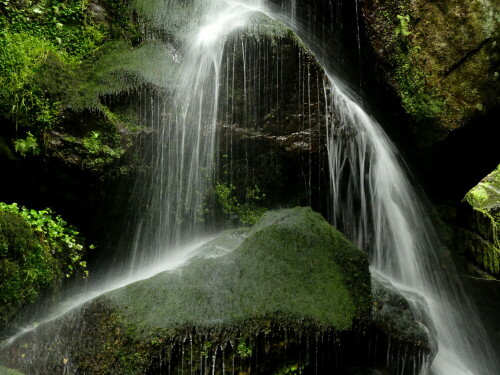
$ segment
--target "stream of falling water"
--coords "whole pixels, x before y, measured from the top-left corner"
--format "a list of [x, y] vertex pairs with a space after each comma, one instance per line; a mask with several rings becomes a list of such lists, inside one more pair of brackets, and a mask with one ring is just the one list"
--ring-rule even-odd
[[153, 264], [169, 249], [175, 249], [188, 239], [195, 237], [200, 231], [200, 219], [199, 215], [207, 189], [213, 179], [215, 159], [217, 114], [219, 105], [221, 69], [226, 35], [245, 24], [246, 17], [256, 9], [251, 1], [246, 1], [244, 6], [238, 2], [218, 0], [208, 2], [198, 1], [195, 5], [202, 8], [203, 19], [193, 35], [189, 35], [179, 70], [180, 74], [176, 83], [176, 88], [170, 99], [163, 103], [158, 103], [161, 107], [152, 117], [153, 130], [157, 138], [154, 143], [152, 172], [149, 176], [150, 180], [145, 189], [140, 193], [141, 199], [147, 203], [145, 211], [141, 213], [141, 222], [137, 227], [134, 242], [132, 266], [142, 268]]
[[445, 259], [435, 233], [427, 218], [424, 209], [397, 156], [397, 152], [378, 123], [364, 112], [342, 89], [333, 76], [329, 78], [331, 92], [327, 93], [331, 117], [327, 117], [329, 162], [336, 222], [341, 222], [347, 236], [361, 248], [369, 251], [371, 268], [390, 280], [399, 290], [410, 293], [405, 295], [411, 300], [411, 293], [424, 298], [437, 336], [438, 352], [431, 366], [432, 375], [495, 374], [493, 368], [489, 368], [491, 359], [488, 352], [486, 335], [470, 301], [456, 276], [450, 261]]

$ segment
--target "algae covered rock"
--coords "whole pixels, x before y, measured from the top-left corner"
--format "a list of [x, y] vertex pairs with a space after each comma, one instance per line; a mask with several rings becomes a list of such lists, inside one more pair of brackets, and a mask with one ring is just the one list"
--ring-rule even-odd
[[[314, 372], [313, 360], [308, 357], [327, 350], [337, 350], [339, 354], [348, 348], [369, 320], [371, 300], [367, 257], [318, 214], [307, 208], [296, 208], [268, 213], [242, 237], [243, 232], [227, 233], [208, 244], [184, 266], [105, 294], [51, 322], [42, 324], [33, 331], [20, 337], [3, 350], [2, 360], [31, 374], [68, 373], [161, 374], [161, 369], [169, 368], [175, 373], [189, 373], [209, 370], [219, 374], [232, 368], [241, 373], [271, 374], [296, 368], [305, 373]], [[324, 360], [322, 366], [348, 368], [350, 356], [337, 360], [334, 355]]]
[[370, 285], [366, 257], [319, 215], [309, 209], [298, 208], [265, 214], [246, 239], [231, 253], [219, 258], [196, 258], [177, 272], [160, 274], [146, 281], [135, 283], [104, 296], [105, 300], [129, 319], [142, 322], [144, 329], [166, 329], [170, 331], [186, 325], [197, 327], [209, 327], [215, 324], [230, 325], [238, 324], [247, 319], [273, 315], [278, 313], [286, 319], [306, 320], [341, 331], [351, 328], [354, 321], [364, 318], [368, 312]]

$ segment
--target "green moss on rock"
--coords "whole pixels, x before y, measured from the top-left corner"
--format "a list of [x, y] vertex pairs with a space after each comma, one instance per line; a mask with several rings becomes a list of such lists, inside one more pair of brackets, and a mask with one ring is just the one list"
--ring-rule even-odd
[[338, 232], [316, 213], [308, 209], [298, 208], [269, 215], [265, 215], [248, 237], [231, 253], [221, 258], [197, 259], [176, 272], [160, 274], [153, 278], [133, 284], [104, 296], [120, 311], [132, 321], [140, 321], [145, 330], [171, 329], [188, 325], [200, 327], [208, 327], [214, 324], [231, 325], [252, 317], [271, 315], [278, 313], [293, 319], [304, 319], [340, 330], [350, 329], [354, 320], [363, 318], [368, 312], [370, 280], [366, 272], [367, 263], [366, 257]]
[[499, 44], [500, 7], [497, 1], [483, 0], [464, 1], [458, 0], [449, 0], [437, 2], [426, 0], [378, 0], [363, 2], [363, 9], [371, 40], [376, 52], [385, 64], [388, 75], [401, 97], [404, 108], [417, 122], [430, 121], [444, 134], [463, 125], [474, 116], [498, 105], [500, 86], [498, 78], [498, 65], [500, 61]]
[[[158, 66], [157, 61], [172, 61], [164, 57], [165, 47], [156, 46], [159, 53], [151, 57], [151, 43], [140, 45], [142, 37], [128, 0], [105, 0], [98, 2], [89, 2], [82, 0], [71, 0], [62, 3], [54, 0], [38, 0], [27, 2], [5, 1], [0, 4], [0, 24], [2, 28], [0, 35], [0, 117], [7, 119], [7, 127], [1, 130], [2, 134], [16, 137], [11, 142], [20, 156], [26, 157], [43, 155], [58, 158], [64, 163], [104, 175], [120, 173], [124, 170], [119, 163], [126, 164], [124, 154], [131, 149], [133, 138], [141, 130], [137, 114], [131, 115], [129, 110], [108, 103], [120, 103], [128, 94], [136, 92], [151, 82], [161, 85], [165, 80], [158, 79], [157, 71], [149, 68]], [[95, 141], [96, 132], [100, 134], [98, 145]], [[141, 63], [146, 64], [141, 68], [137, 66]]]

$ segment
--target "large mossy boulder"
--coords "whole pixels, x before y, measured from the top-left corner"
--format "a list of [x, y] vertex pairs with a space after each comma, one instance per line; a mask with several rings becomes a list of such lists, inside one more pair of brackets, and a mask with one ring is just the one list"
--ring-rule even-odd
[[[296, 208], [268, 213], [242, 237], [242, 232], [227, 233], [201, 248], [199, 253], [182, 267], [107, 293], [53, 321], [42, 324], [4, 348], [2, 358], [9, 366], [34, 374], [51, 374], [65, 371], [69, 374], [91, 373], [96, 374], [159, 374], [168, 367], [174, 374], [211, 369], [220, 374], [233, 366], [238, 373], [274, 374], [294, 371], [314, 371], [314, 361], [309, 356], [328, 347], [342, 354], [344, 344], [348, 346], [370, 321], [371, 297], [367, 257], [318, 214], [307, 208]], [[325, 360], [324, 365], [350, 366], [347, 355], [339, 360], [332, 357]]]
[[284, 320], [298, 321], [302, 320], [341, 331], [352, 328], [354, 322], [367, 317], [370, 300], [370, 282], [365, 254], [357, 249], [318, 214], [303, 208], [266, 213], [244, 241], [232, 252], [223, 257], [193, 260], [178, 272], [160, 274], [146, 281], [136, 283], [107, 295], [105, 299], [132, 321], [141, 321], [145, 329], [154, 328], [172, 332], [185, 325], [201, 328], [209, 328], [215, 325], [234, 326], [246, 320], [279, 314]]
[[[33, 375], [58, 373], [75, 374], [163, 374], [168, 373], [305, 374], [382, 374], [401, 373], [401, 365], [411, 373], [425, 364], [431, 351], [425, 331], [410, 313], [409, 306], [393, 287], [378, 283], [375, 292], [377, 304], [372, 303], [370, 275], [366, 256], [318, 214], [306, 207], [267, 212], [254, 227], [228, 231], [201, 246], [190, 260], [178, 268], [106, 293], [54, 320], [39, 325], [36, 329], [15, 338], [4, 346], [0, 361]], [[395, 359], [394, 363], [385, 361], [388, 355]], [[401, 319], [394, 316], [402, 312], [405, 316]], [[395, 323], [397, 330], [387, 333]]]

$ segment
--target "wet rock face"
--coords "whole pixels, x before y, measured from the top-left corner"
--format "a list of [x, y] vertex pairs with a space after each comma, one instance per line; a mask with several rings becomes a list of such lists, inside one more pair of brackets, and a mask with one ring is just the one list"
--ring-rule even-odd
[[404, 295], [393, 286], [390, 281], [379, 275], [372, 273], [372, 294], [373, 298], [372, 317], [372, 334], [378, 339], [378, 343], [381, 348], [388, 348], [386, 355], [394, 359], [389, 365], [392, 372], [403, 367], [405, 372], [411, 373], [413, 364], [417, 363], [422, 366], [424, 362], [431, 363], [438, 350], [434, 326], [428, 318], [429, 314], [425, 303], [422, 298], [417, 295], [409, 293]]
[[[428, 190], [442, 199], [460, 199], [475, 183], [498, 163], [496, 138], [498, 113], [500, 109], [500, 74], [499, 2], [490, 0], [461, 1], [457, 0], [436, 1], [424, 0], [378, 0], [374, 1], [364, 0], [362, 4], [363, 22], [374, 53], [385, 76], [385, 81], [391, 85], [399, 98], [392, 99], [396, 112], [404, 111], [393, 121], [406, 132], [410, 143], [401, 147], [408, 150], [413, 163], [421, 172], [428, 185]], [[385, 111], [393, 111], [390, 107]]]
[[221, 93], [219, 113], [219, 180], [225, 183], [228, 178], [242, 192], [249, 186], [258, 186], [266, 195], [269, 206], [309, 205], [323, 211], [325, 195], [320, 193], [328, 189], [325, 113], [326, 109], [325, 100], [324, 71], [312, 54], [293, 33], [281, 24], [261, 16], [250, 21], [249, 26], [230, 38], [226, 44], [225, 55], [222, 61]]
[[[225, 233], [203, 246], [198, 254], [184, 266], [105, 294], [51, 322], [43, 324], [4, 348], [0, 359], [10, 366], [34, 375], [59, 373], [76, 374], [131, 374], [204, 373], [224, 374], [233, 370], [240, 374], [326, 374], [336, 369], [343, 374], [373, 373], [382, 374], [396, 372], [386, 367], [387, 348], [376, 344], [384, 334], [371, 327], [370, 278], [366, 255], [357, 249], [319, 215], [306, 207], [279, 211], [270, 211], [251, 229]], [[416, 357], [428, 355], [427, 345], [411, 336], [400, 334], [397, 342], [392, 344], [396, 354], [412, 368], [423, 365]], [[407, 332], [413, 331], [417, 324], [409, 316]]]

